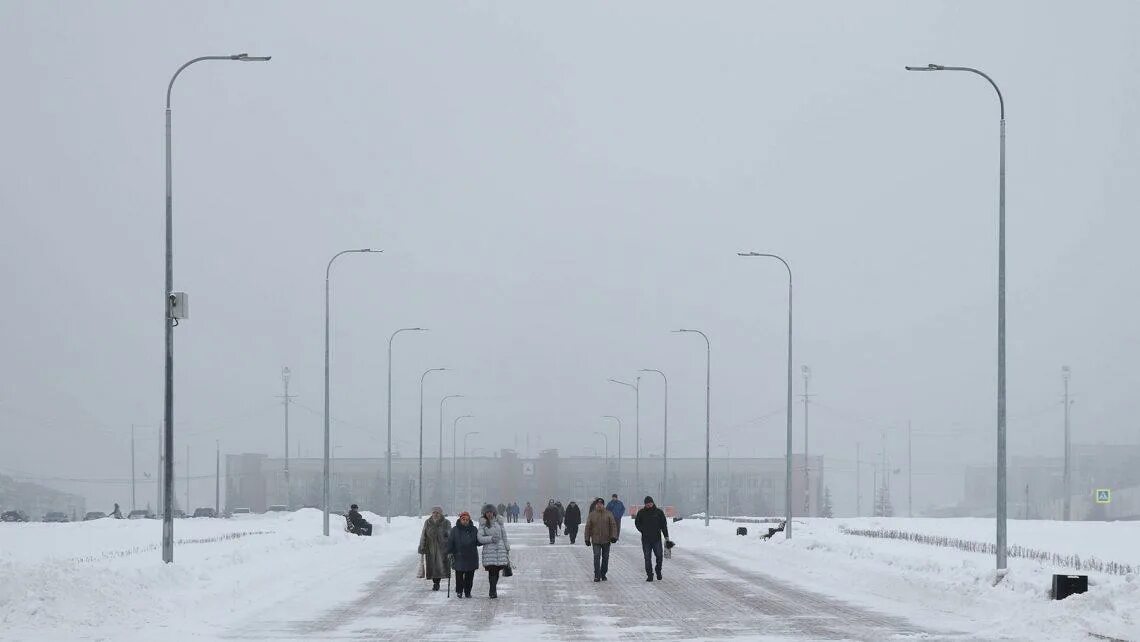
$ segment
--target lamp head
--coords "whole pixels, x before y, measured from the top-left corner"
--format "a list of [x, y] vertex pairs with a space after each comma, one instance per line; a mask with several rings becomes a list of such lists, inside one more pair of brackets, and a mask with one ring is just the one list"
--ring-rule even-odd
[[251, 56], [247, 53], [241, 53], [229, 56], [231, 60], [254, 62], [269, 61], [272, 56]]
[[753, 257], [760, 256], [760, 254], [754, 251], [749, 251], [751, 252], [738, 252], [737, 255], [743, 257]]
[[904, 68], [908, 71], [929, 71], [944, 70], [945, 68], [943, 65], [929, 64], [926, 66], [907, 66]]

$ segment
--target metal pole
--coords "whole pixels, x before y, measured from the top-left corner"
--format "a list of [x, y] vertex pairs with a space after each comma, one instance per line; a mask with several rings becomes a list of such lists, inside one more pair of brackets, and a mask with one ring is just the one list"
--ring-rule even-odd
[[995, 81], [985, 73], [975, 68], [957, 67], [930, 64], [925, 67], [905, 67], [909, 71], [958, 71], [976, 74], [990, 83], [997, 95], [1000, 113], [999, 168], [998, 297], [997, 397], [996, 500], [996, 567], [1003, 575], [1007, 565], [1007, 467], [1006, 426], [1007, 421], [1006, 394], [1007, 385], [1006, 370], [1006, 183], [1006, 122], [1003, 96]]
[[908, 500], [908, 517], [913, 517], [913, 506], [912, 502], [913, 490], [913, 475], [912, 452], [912, 423], [908, 420], [907, 428], [908, 440]]
[[386, 495], [386, 523], [390, 524], [392, 515], [392, 424], [391, 420], [392, 410], [392, 346], [394, 338], [403, 331], [425, 331], [425, 328], [413, 327], [399, 329], [391, 334], [388, 343], [388, 369], [387, 402], [387, 422], [386, 481], [387, 490]]
[[1064, 495], [1063, 501], [1064, 521], [1071, 521], [1071, 443], [1070, 420], [1070, 406], [1069, 393], [1070, 369], [1067, 365], [1062, 367], [1062, 375], [1064, 387], [1064, 461], [1063, 479]]
[[383, 251], [364, 248], [338, 252], [329, 261], [326, 268], [325, 291], [324, 362], [324, 429], [323, 440], [324, 444], [323, 463], [322, 501], [323, 517], [323, 536], [329, 536], [330, 471], [330, 276], [331, 268], [335, 260], [343, 254], [352, 253], [378, 253]]
[[131, 506], [131, 511], [136, 510], [136, 484], [135, 455], [135, 425], [131, 423]]
[[190, 449], [187, 443], [186, 450], [186, 507], [183, 512], [187, 514], [191, 511], [190, 492], [191, 479], [190, 470]]
[[[631, 388], [635, 391], [635, 490], [639, 485], [639, 434], [639, 391], [640, 377], [638, 377], [635, 384], [630, 383], [611, 378], [609, 381], [618, 384]], [[618, 485], [620, 490], [622, 481], [620, 473], [621, 462], [620, 447], [620, 425], [619, 428], [619, 476]], [[623, 497], [625, 489], [622, 489]]]
[[175, 320], [170, 302], [173, 291], [173, 241], [171, 111], [171, 96], [174, 83], [183, 70], [195, 63], [207, 60], [268, 61], [271, 57], [251, 57], [244, 53], [224, 56], [205, 56], [192, 59], [178, 68], [171, 78], [166, 94], [165, 117], [165, 290], [164, 305], [165, 311], [164, 348], [165, 352], [164, 369], [164, 401], [163, 440], [165, 448], [166, 460], [163, 465], [163, 513], [162, 554], [164, 563], [172, 563], [174, 542], [173, 535], [174, 472], [172, 459], [174, 414], [173, 409], [173, 332]]
[[706, 463], [705, 487], [706, 493], [705, 520], [705, 527], [709, 525], [711, 494], [710, 488], [711, 466], [711, 417], [710, 410], [711, 388], [711, 344], [706, 334], [700, 330], [686, 329], [674, 330], [675, 333], [693, 333], [700, 334], [706, 343]]
[[216, 440], [216, 473], [215, 496], [215, 516], [220, 517], [220, 440]]
[[451, 468], [452, 494], [452, 509], [456, 508], [457, 500], [457, 491], [456, 460], [457, 454], [456, 431], [458, 422], [465, 418], [473, 418], [473, 415], [463, 415], [455, 418], [453, 422], [452, 466]]
[[856, 517], [861, 517], [861, 443], [857, 441], [856, 446]]
[[792, 478], [792, 448], [793, 396], [792, 384], [793, 378], [793, 274], [789, 263], [782, 257], [772, 254], [752, 252], [740, 252], [738, 256], [749, 257], [765, 257], [779, 260], [787, 270], [788, 276], [788, 316], [787, 365], [786, 420], [787, 429], [786, 444], [785, 532], [786, 539], [790, 539], [792, 535], [792, 496], [791, 492]]
[[448, 370], [441, 367], [426, 370], [421, 376], [420, 388], [419, 415], [419, 443], [418, 466], [418, 515], [424, 516], [423, 507], [423, 413], [424, 381], [427, 375], [432, 372]]
[[[621, 485], [622, 463], [622, 423], [620, 418], [615, 416], [603, 416], [603, 419], [611, 419], [617, 422], [617, 482], [616, 484], [620, 490]], [[607, 470], [607, 477], [608, 475], [608, 468]]]
[[466, 474], [466, 505], [469, 509], [471, 505], [471, 485], [470, 462], [467, 447], [467, 438], [472, 435], [481, 434], [477, 431], [470, 432], [465, 433], [463, 451], [464, 449], [464, 454]]
[[809, 384], [811, 372], [809, 367], [805, 365], [800, 367], [804, 382], [804, 471], [803, 475], [804, 481], [804, 517], [811, 517], [810, 503], [809, 442], [809, 422], [808, 418], [809, 398]]
[[446, 401], [451, 398], [461, 398], [465, 395], [449, 395], [441, 398], [439, 416], [439, 446], [437, 462], [436, 500], [438, 505], [442, 506], [443, 502], [442, 452], [443, 438], [443, 426], [444, 406]]
[[286, 489], [286, 505], [292, 508], [292, 503], [289, 464], [289, 405], [291, 399], [288, 390], [289, 382], [291, 374], [290, 370], [287, 366], [282, 368], [283, 392], [284, 418], [284, 478]]

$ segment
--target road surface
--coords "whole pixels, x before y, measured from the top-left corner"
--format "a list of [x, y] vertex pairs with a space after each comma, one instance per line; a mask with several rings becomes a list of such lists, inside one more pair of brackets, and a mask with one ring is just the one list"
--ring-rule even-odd
[[289, 613], [302, 611], [284, 603], [264, 612], [225, 634], [228, 639], [279, 639], [419, 640], [502, 639], [509, 634], [524, 639], [621, 640], [722, 639], [804, 639], [817, 640], [962, 639], [949, 633], [924, 630], [915, 623], [857, 608], [763, 575], [737, 570], [716, 559], [677, 548], [673, 558], [665, 561], [663, 581], [646, 582], [638, 535], [627, 520], [623, 527], [624, 539], [612, 548], [607, 582], [593, 583], [591, 550], [580, 540], [572, 546], [563, 535], [551, 546], [542, 524], [508, 524], [515, 575], [500, 580], [498, 600], [487, 598], [486, 572], [477, 572], [472, 599], [448, 598], [444, 590], [432, 593], [429, 581], [414, 578], [418, 560], [411, 542], [406, 560], [388, 568], [364, 587], [356, 598], [327, 609], [315, 617], [289, 618]]

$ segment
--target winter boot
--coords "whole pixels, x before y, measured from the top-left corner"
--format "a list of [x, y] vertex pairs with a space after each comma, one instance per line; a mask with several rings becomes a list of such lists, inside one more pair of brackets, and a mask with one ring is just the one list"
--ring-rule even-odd
[[656, 573], [656, 578], [658, 581], [662, 580], [662, 575], [661, 570], [657, 570]]
[[440, 580], [438, 579], [432, 579], [433, 583], [432, 590], [435, 591], [439, 591], [440, 589]]
[[647, 577], [646, 582], [652, 582], [654, 579], [653, 575], [651, 574], [647, 574]]

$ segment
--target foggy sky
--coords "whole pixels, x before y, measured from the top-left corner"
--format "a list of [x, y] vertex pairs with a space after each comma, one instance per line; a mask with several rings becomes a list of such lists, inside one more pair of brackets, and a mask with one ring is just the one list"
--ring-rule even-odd
[[[395, 339], [393, 412], [395, 450], [415, 454], [419, 375], [430, 366], [455, 369], [427, 379], [425, 447], [436, 451], [439, 396], [451, 393], [445, 433], [458, 413], [489, 448], [558, 448], [566, 455], [601, 446], [602, 415], [622, 415], [627, 456], [634, 440], [633, 394], [605, 380], [656, 367], [669, 375], [671, 456], [704, 455], [704, 350], [699, 336], [669, 334], [676, 327], [701, 328], [712, 340], [712, 440], [741, 456], [783, 456], [786, 276], [776, 261], [737, 258], [740, 249], [779, 253], [791, 262], [796, 278], [796, 395], [801, 363], [812, 367], [811, 451], [823, 454], [839, 513], [852, 511], [855, 442], [870, 462], [886, 437], [893, 465], [903, 465], [906, 421], [927, 435], [915, 436], [916, 508], [959, 498], [961, 463], [991, 464], [994, 455], [998, 108], [990, 86], [968, 73], [905, 73], [904, 64], [977, 65], [996, 79], [1006, 96], [1008, 123], [1009, 455], [1061, 454], [1061, 365], [1072, 366], [1074, 442], [1137, 443], [1136, 327], [1139, 139], [1140, 7], [1130, 2], [620, 3], [89, 3], [0, 1], [0, 283], [0, 472], [25, 476], [124, 480], [129, 474], [129, 425], [139, 424], [139, 469], [152, 471], [162, 410], [163, 102], [169, 75], [190, 57], [241, 52], [274, 56], [270, 63], [201, 62], [184, 73], [174, 88], [175, 289], [189, 292], [191, 317], [175, 330], [177, 461], [190, 445], [192, 474], [212, 474], [215, 439], [225, 452], [281, 453], [281, 367], [293, 371], [292, 439], [308, 457], [321, 454], [323, 268], [337, 250], [382, 247], [384, 255], [346, 255], [333, 269], [333, 440], [340, 456], [381, 456], [384, 447], [387, 337], [400, 326], [432, 328]], [[642, 382], [641, 453], [661, 452], [661, 382], [652, 374]], [[98, 504], [129, 501], [123, 483], [60, 484]], [[802, 451], [802, 413], [797, 396], [795, 451]], [[153, 501], [153, 486], [142, 485], [139, 502]], [[194, 493], [212, 497], [212, 479]]]

